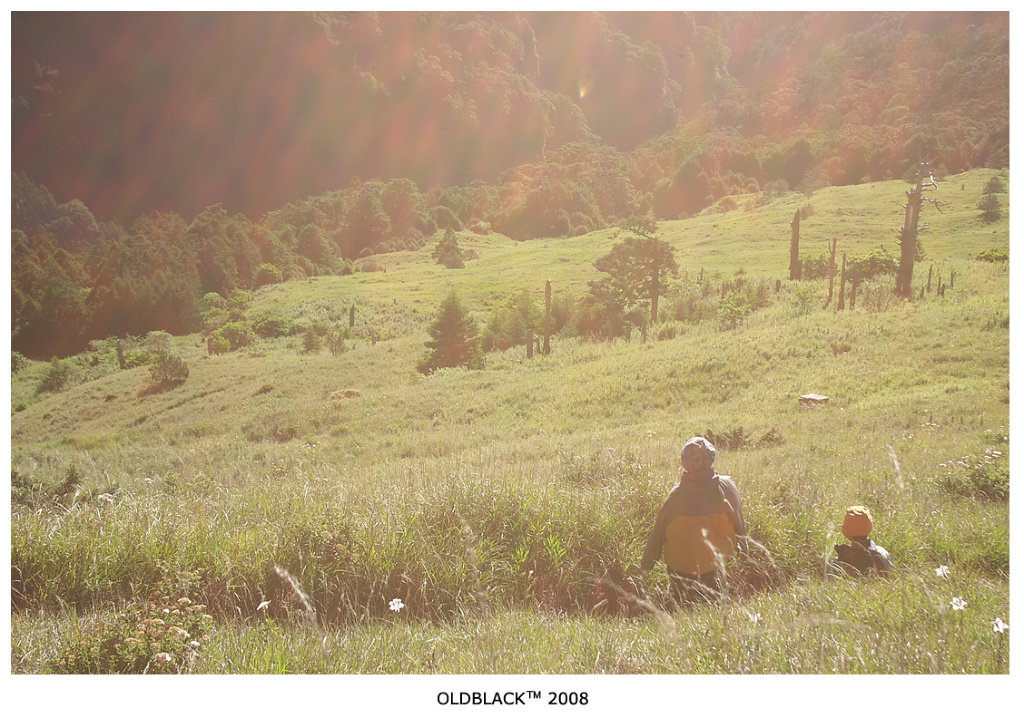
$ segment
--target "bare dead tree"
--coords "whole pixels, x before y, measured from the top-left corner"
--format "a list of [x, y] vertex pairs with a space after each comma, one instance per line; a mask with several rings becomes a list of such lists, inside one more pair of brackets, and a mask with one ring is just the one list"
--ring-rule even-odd
[[906, 192], [907, 202], [904, 206], [905, 212], [904, 227], [900, 230], [898, 243], [901, 249], [900, 263], [897, 271], [895, 292], [898, 296], [910, 298], [914, 263], [918, 253], [917, 237], [920, 232], [929, 226], [919, 226], [919, 217], [924, 202], [929, 202], [941, 212], [941, 203], [933, 199], [924, 197], [924, 191], [935, 191], [938, 187], [926, 163], [921, 163], [918, 170], [915, 186]]
[[792, 229], [790, 257], [790, 272], [789, 279], [798, 281], [801, 277], [801, 264], [799, 258], [799, 235], [800, 213], [799, 208], [795, 213], [791, 225]]
[[545, 295], [545, 308], [544, 333], [543, 354], [546, 355], [550, 354], [550, 326], [551, 306], [552, 290], [551, 279], [546, 280]]
[[842, 261], [840, 279], [839, 297], [837, 307], [838, 310], [845, 310], [845, 294], [846, 272], [846, 252], [844, 252], [842, 256]]
[[829, 275], [828, 296], [825, 304], [826, 308], [831, 302], [833, 298], [834, 286], [834, 282], [836, 271], [836, 260], [837, 238], [833, 237], [830, 248], [829, 271]]

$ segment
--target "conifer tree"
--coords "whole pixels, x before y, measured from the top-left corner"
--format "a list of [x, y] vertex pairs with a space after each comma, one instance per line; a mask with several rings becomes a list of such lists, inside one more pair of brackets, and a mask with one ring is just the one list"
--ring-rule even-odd
[[450, 227], [445, 230], [445, 234], [435, 247], [432, 257], [441, 264], [450, 269], [459, 268], [464, 268], [464, 255], [459, 246], [458, 239], [453, 229]]
[[437, 316], [429, 328], [430, 340], [425, 343], [429, 351], [417, 369], [424, 374], [429, 374], [440, 368], [462, 366], [469, 368], [482, 368], [483, 357], [476, 323], [464, 308], [456, 292], [453, 288], [440, 305]]

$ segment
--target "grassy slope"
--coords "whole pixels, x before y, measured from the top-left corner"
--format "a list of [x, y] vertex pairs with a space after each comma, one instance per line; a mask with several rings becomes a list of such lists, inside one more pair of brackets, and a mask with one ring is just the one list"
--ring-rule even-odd
[[[864, 501], [877, 512], [881, 541], [907, 570], [927, 575], [937, 563], [959, 564], [987, 587], [975, 600], [1008, 616], [1008, 505], [953, 500], [941, 490], [942, 464], [997, 446], [1005, 451], [1009, 406], [1008, 268], [970, 260], [983, 249], [1009, 250], [1008, 220], [983, 225], [974, 208], [989, 170], [949, 178], [935, 196], [948, 203], [943, 214], [929, 213], [922, 239], [928, 258], [915, 272], [918, 287], [932, 262], [943, 275], [957, 271], [955, 289], [908, 304], [892, 301], [887, 286], [863, 292], [855, 312], [800, 311], [788, 281], [773, 305], [752, 315], [738, 330], [722, 331], [714, 322], [683, 326], [678, 337], [662, 341], [600, 344], [555, 339], [551, 356], [526, 361], [522, 348], [491, 356], [483, 371], [445, 370], [425, 379], [415, 373], [431, 315], [450, 283], [482, 321], [512, 291], [526, 287], [542, 298], [544, 279], [551, 278], [555, 292], [584, 293], [596, 259], [616, 242], [613, 230], [575, 238], [516, 243], [497, 235], [464, 239], [480, 255], [463, 270], [446, 270], [430, 261], [430, 248], [384, 256], [387, 272], [322, 278], [257, 291], [250, 313], [268, 312], [346, 324], [349, 303], [357, 304], [357, 341], [343, 355], [304, 354], [298, 337], [263, 342], [255, 350], [210, 357], [197, 336], [176, 338], [176, 350], [189, 362], [190, 378], [177, 388], [153, 393], [147, 368], [109, 372], [109, 355], [79, 374], [97, 376], [50, 397], [33, 394], [46, 365], [36, 363], [12, 377], [12, 404], [31, 404], [12, 416], [12, 465], [22, 474], [57, 482], [73, 463], [95, 491], [117, 488], [125, 503], [155, 517], [129, 529], [143, 546], [161, 522], [180, 526], [174, 540], [191, 546], [163, 556], [196, 559], [211, 552], [220, 574], [240, 563], [274, 564], [297, 523], [317, 523], [309, 506], [367, 517], [391, 511], [399, 524], [455, 502], [478, 537], [494, 593], [514, 601], [522, 578], [500, 561], [511, 547], [502, 532], [529, 535], [529, 528], [501, 523], [485, 507], [518, 502], [539, 528], [548, 510], [578, 571], [586, 565], [585, 537], [602, 536], [616, 560], [636, 562], [652, 511], [675, 479], [678, 445], [695, 432], [743, 429], [755, 439], [774, 429], [784, 439], [780, 445], [720, 452], [719, 469], [738, 478], [752, 531], [791, 576], [813, 578], [831, 548], [844, 505]], [[810, 203], [815, 211], [801, 223], [802, 253], [815, 254], [838, 236], [840, 251], [859, 252], [891, 243], [901, 222], [902, 183], [890, 182], [789, 195], [759, 207], [662, 223], [659, 229], [692, 279], [701, 268], [711, 277], [784, 278], [789, 262], [789, 221], [796, 210]], [[842, 653], [799, 667], [805, 639], [773, 647], [770, 660], [747, 653], [746, 666], [755, 670], [882, 671]], [[27, 536], [19, 551], [67, 540], [85, 554], [105, 552], [97, 544], [49, 533], [48, 522], [15, 511], [14, 530]], [[991, 656], [980, 660], [976, 641], [959, 653], [915, 657], [908, 670], [994, 670]], [[628, 656], [621, 670], [737, 670], [730, 659], [645, 660]], [[564, 671], [616, 670], [588, 658], [588, 641], [604, 629], [580, 629], [580, 660]], [[440, 555], [452, 548], [429, 527], [407, 532]], [[827, 409], [808, 412], [795, 399], [808, 391], [831, 396]], [[496, 671], [556, 670], [540, 655], [533, 664], [493, 663]], [[334, 670], [426, 670], [417, 664], [374, 667], [334, 663]], [[492, 630], [520, 631], [525, 617], [494, 617]], [[780, 592], [776, 611], [808, 590], [797, 583]], [[471, 658], [469, 664], [441, 662], [437, 671], [486, 670]], [[641, 466], [647, 485], [632, 487], [630, 461]], [[930, 631], [927, 612], [909, 612], [918, 630]], [[368, 517], [364, 542], [382, 541]], [[265, 564], [241, 572], [258, 584]], [[188, 498], [175, 499], [168, 486], [186, 486]], [[220, 544], [202, 538], [211, 531], [228, 536]], [[872, 591], [861, 612], [885, 596]], [[233, 670], [228, 663], [216, 663], [205, 670]]]

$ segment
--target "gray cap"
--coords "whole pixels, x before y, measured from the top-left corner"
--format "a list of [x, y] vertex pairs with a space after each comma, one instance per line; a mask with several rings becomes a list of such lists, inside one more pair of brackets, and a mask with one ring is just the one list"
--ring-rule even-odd
[[707, 440], [702, 437], [694, 437], [685, 443], [681, 451], [681, 460], [684, 470], [690, 472], [709, 468], [712, 466], [716, 456], [716, 451], [713, 445]]

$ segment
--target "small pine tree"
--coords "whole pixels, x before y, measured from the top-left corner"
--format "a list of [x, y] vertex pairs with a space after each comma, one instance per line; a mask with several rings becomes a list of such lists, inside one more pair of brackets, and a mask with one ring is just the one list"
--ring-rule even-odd
[[430, 340], [425, 343], [429, 351], [417, 369], [424, 374], [429, 374], [439, 368], [462, 366], [469, 368], [482, 368], [483, 360], [476, 323], [464, 308], [456, 292], [453, 288], [440, 305], [437, 316], [429, 328]]
[[1002, 208], [998, 198], [995, 194], [989, 193], [982, 196], [978, 203], [977, 207], [982, 213], [981, 218], [986, 222], [993, 222], [1001, 218], [1002, 214]]
[[310, 327], [305, 330], [303, 340], [303, 348], [306, 353], [315, 353], [319, 352], [322, 346], [322, 339], [315, 327]]
[[464, 267], [464, 256], [459, 245], [457, 236], [451, 227], [449, 227], [442, 238], [435, 247], [432, 256], [439, 263], [450, 269]]
[[990, 178], [986, 184], [983, 191], [985, 195], [1000, 193], [1005, 193], [1006, 189], [1005, 184], [1000, 177], [997, 175]]

